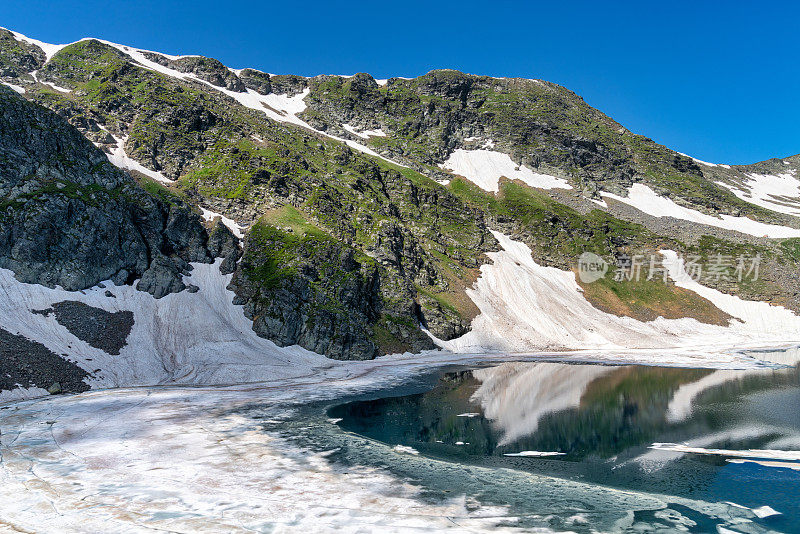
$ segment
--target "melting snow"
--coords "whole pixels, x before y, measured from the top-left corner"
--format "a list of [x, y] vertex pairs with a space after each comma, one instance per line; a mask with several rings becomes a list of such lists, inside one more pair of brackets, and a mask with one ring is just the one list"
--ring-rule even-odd
[[347, 131], [355, 135], [364, 139], [368, 139], [371, 137], [386, 137], [387, 134], [380, 129], [372, 130], [368, 130], [358, 131], [352, 126], [348, 124], [342, 124], [343, 128]]
[[12, 33], [17, 40], [26, 42], [42, 49], [46, 56], [45, 63], [49, 62], [52, 57], [60, 50], [72, 43], [67, 44], [55, 45], [47, 43], [34, 39], [28, 37], [22, 34], [12, 30], [8, 30]]
[[127, 170], [139, 172], [159, 182], [167, 184], [174, 183], [174, 181], [168, 178], [159, 172], [151, 170], [129, 157], [124, 150], [124, 146], [126, 139], [119, 138], [111, 134], [117, 144], [107, 156], [110, 162], [119, 168]]
[[55, 90], [59, 92], [66, 93], [70, 93], [73, 91], [70, 89], [61, 87], [49, 82], [38, 79], [37, 75], [37, 71], [33, 71], [29, 73], [35, 81], [42, 84], [50, 87]]
[[725, 164], [718, 164], [706, 162], [680, 152], [677, 152], [680, 154], [691, 159], [696, 163], [710, 167], [719, 167], [727, 169], [730, 169], [730, 166]]
[[219, 213], [200, 207], [203, 219], [210, 222], [219, 217], [224, 225], [230, 229], [233, 234], [241, 240], [244, 236], [244, 231], [248, 228], [241, 225], [235, 221]]
[[572, 189], [566, 180], [548, 175], [537, 173], [522, 165], [518, 165], [506, 154], [490, 150], [474, 150], [456, 149], [440, 167], [459, 175], [463, 176], [483, 189], [490, 192], [499, 192], [499, 179], [504, 176], [510, 179], [519, 180], [533, 187], [548, 189], [557, 188]]
[[[664, 265], [678, 285], [696, 292], [736, 318], [728, 327], [703, 324], [691, 318], [675, 319], [658, 318], [654, 321], [646, 322], [606, 313], [592, 306], [584, 297], [573, 272], [539, 265], [532, 259], [530, 250], [525, 244], [493, 231], [503, 250], [487, 254], [493, 263], [481, 266], [481, 276], [467, 294], [482, 312], [472, 321], [472, 330], [463, 336], [449, 341], [435, 340], [440, 347], [455, 352], [504, 351], [522, 353], [533, 350], [628, 349], [646, 349], [669, 348], [685, 355], [687, 363], [710, 352], [717, 353], [723, 349], [779, 343], [794, 344], [800, 337], [800, 318], [784, 308], [772, 306], [766, 303], [746, 301], [691, 282], [674, 252], [664, 250]], [[659, 362], [660, 352], [653, 351], [653, 362]], [[646, 359], [646, 355], [639, 353], [640, 361]]]
[[25, 88], [21, 87], [22, 86], [12, 84], [7, 82], [0, 82], [7, 86], [16, 92], [20, 94], [24, 94], [25, 92]]
[[783, 173], [775, 175], [765, 175], [752, 173], [746, 175], [748, 179], [743, 187], [717, 182], [718, 184], [731, 190], [738, 198], [773, 211], [796, 216], [800, 216], [800, 181], [792, 173]]
[[670, 217], [735, 231], [759, 237], [781, 238], [800, 237], [800, 229], [792, 228], [785, 226], [762, 223], [746, 217], [736, 217], [728, 215], [717, 217], [678, 205], [671, 199], [657, 195], [654, 191], [644, 184], [636, 183], [631, 186], [626, 197], [621, 197], [612, 193], [602, 192], [602, 196], [625, 203], [643, 212], [656, 217]]

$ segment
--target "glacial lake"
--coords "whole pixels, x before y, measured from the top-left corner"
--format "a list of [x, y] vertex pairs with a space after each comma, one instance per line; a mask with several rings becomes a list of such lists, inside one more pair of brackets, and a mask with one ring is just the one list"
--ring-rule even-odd
[[[365, 438], [361, 446], [341, 447], [340, 459], [378, 465], [428, 486], [432, 495], [463, 491], [479, 501], [507, 507], [516, 517], [531, 517], [530, 526], [587, 532], [593, 529], [645, 530], [663, 528], [696, 532], [720, 531], [737, 532], [800, 532], [800, 368], [794, 351], [772, 358], [789, 366], [773, 369], [727, 370], [550, 363], [508, 363], [493, 367], [444, 373], [413, 393], [395, 391], [380, 397], [361, 399], [328, 408], [327, 416], [349, 435]], [[703, 503], [714, 503], [745, 511], [744, 517], [724, 522]], [[667, 511], [648, 510], [638, 496], [661, 495], [669, 505]], [[378, 461], [367, 450], [380, 449], [379, 443], [400, 459]]]

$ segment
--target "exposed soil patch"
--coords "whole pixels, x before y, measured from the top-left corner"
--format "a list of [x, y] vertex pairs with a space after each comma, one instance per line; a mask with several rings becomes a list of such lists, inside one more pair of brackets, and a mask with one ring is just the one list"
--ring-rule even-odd
[[669, 319], [693, 318], [702, 323], [723, 326], [727, 326], [732, 317], [718, 308], [708, 300], [689, 290], [655, 280], [627, 281], [617, 282], [606, 278], [590, 284], [581, 283], [578, 277], [578, 282], [584, 292], [584, 296], [594, 307], [611, 314], [630, 317], [642, 321], [651, 321], [660, 316]]

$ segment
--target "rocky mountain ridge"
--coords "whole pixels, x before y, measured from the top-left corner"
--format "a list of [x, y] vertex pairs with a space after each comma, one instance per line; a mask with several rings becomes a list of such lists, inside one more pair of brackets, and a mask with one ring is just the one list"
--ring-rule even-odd
[[[764, 255], [761, 277], [739, 285], [720, 280], [705, 282], [721, 291], [800, 310], [798, 238], [775, 239], [718, 226], [655, 216], [623, 201], [635, 184], [704, 220], [745, 220], [799, 230], [800, 220], [790, 211], [800, 200], [790, 195], [754, 199], [754, 176], [797, 176], [800, 155], [744, 166], [706, 165], [631, 132], [563, 87], [539, 80], [499, 79], [440, 69], [410, 80], [397, 78], [379, 82], [366, 73], [349, 77], [272, 75], [252, 69], [231, 70], [215, 59], [198, 56], [170, 56], [92, 39], [54, 48], [0, 29], [0, 66], [2, 115], [0, 185], [4, 218], [0, 222], [0, 267], [11, 269], [20, 280], [79, 291], [109, 279], [120, 284], [134, 284], [157, 297], [189, 289], [183, 281], [193, 262], [208, 263], [223, 256], [222, 274], [234, 274], [229, 286], [257, 333], [281, 346], [298, 345], [336, 359], [369, 359], [381, 354], [435, 348], [431, 336], [447, 341], [466, 334], [479, 311], [467, 292], [498, 245], [490, 230], [501, 231], [530, 246], [535, 261], [564, 270], [574, 269], [580, 253], [591, 250], [615, 266], [634, 255], [656, 254], [663, 247], [706, 258], [747, 252]], [[598, 308], [644, 320], [675, 313], [658, 304], [685, 298], [672, 283], [650, 280], [628, 293], [607, 280], [585, 295]], [[455, 153], [509, 158], [512, 171], [499, 176], [496, 194], [446, 167]], [[692, 300], [678, 315], [714, 323], [705, 300]], [[523, 170], [565, 185], [539, 188], [507, 177]]]

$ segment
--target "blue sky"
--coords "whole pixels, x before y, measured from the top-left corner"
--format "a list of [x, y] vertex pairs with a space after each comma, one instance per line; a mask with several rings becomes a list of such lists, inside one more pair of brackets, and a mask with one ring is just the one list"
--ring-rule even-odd
[[800, 153], [800, 6], [791, 3], [747, 2], [515, 2], [352, 1], [348, 2], [240, 2], [96, 1], [80, 2], [2, 0], [0, 24], [46, 42], [63, 43], [90, 36], [168, 53], [195, 53], [215, 57], [232, 67], [254, 67], [270, 72], [308, 75], [368, 72], [377, 78], [420, 75], [434, 68], [454, 68], [471, 73], [544, 79], [562, 84], [633, 131], [697, 158], [712, 162], [745, 163]]

